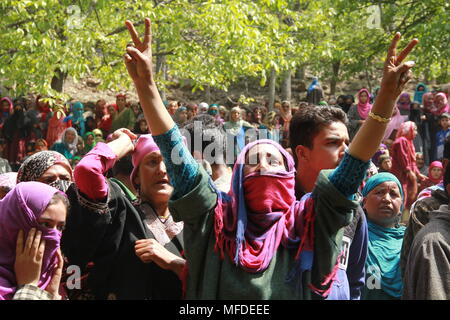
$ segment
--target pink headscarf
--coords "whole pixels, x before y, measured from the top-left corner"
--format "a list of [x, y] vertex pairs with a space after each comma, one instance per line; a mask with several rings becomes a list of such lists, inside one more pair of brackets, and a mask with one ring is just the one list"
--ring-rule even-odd
[[[449, 108], [450, 108], [448, 104], [448, 100], [445, 94], [441, 92], [437, 94], [436, 94], [434, 98], [434, 102], [435, 110], [431, 112], [436, 115], [440, 115], [446, 112], [449, 112]], [[442, 102], [438, 102], [438, 97], [442, 97], [443, 99], [443, 101]]]
[[408, 148], [411, 156], [415, 163], [416, 155], [415, 148], [413, 143], [414, 137], [414, 131], [416, 127], [415, 123], [411, 121], [407, 121], [403, 123], [402, 123], [399, 130], [397, 131], [397, 135], [396, 140], [403, 138], [406, 139]]
[[[370, 94], [368, 90], [366, 89], [361, 89], [357, 94], [358, 100], [358, 104], [357, 104], [359, 116], [364, 120], [366, 119], [372, 107], [372, 106], [370, 103]], [[367, 100], [364, 104], [361, 102], [359, 97], [362, 92], [366, 92], [367, 96]]]
[[150, 153], [156, 151], [161, 151], [157, 145], [154, 141], [151, 134], [140, 135], [136, 144], [135, 149], [132, 155], [132, 163], [134, 168], [130, 176], [130, 179], [133, 185], [136, 187], [134, 180], [138, 172], [140, 163], [145, 156]]
[[439, 168], [443, 169], [443, 166], [441, 162], [439, 161], [435, 161], [431, 163], [428, 169], [428, 177], [430, 181], [434, 184], [438, 184], [442, 182], [443, 180], [443, 171], [440, 177], [436, 179], [433, 178], [431, 174], [431, 170], [434, 168]]
[[41, 276], [38, 284], [38, 288], [45, 289], [51, 280], [54, 267], [57, 262], [56, 251], [60, 247], [61, 231], [46, 228], [38, 224], [37, 220], [47, 207], [54, 194], [61, 192], [56, 189], [43, 183], [35, 182], [24, 182], [18, 184], [13, 190], [9, 192], [5, 198], [0, 201], [0, 300], [8, 300], [12, 298], [16, 290], [17, 283], [14, 271], [14, 267], [16, 251], [16, 243], [19, 230], [23, 230], [25, 238], [33, 227], [42, 232], [42, 239], [45, 240], [45, 249], [42, 263]]
[[[13, 111], [13, 104], [12, 100], [8, 97], [4, 97], [0, 99], [0, 105], [4, 102], [2, 101], [7, 101], [9, 104], [9, 112], [10, 116]], [[1, 118], [1, 114], [0, 112], [0, 116]]]

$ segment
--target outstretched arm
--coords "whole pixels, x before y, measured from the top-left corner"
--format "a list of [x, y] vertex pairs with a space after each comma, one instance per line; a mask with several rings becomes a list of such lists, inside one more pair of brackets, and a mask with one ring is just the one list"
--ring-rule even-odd
[[146, 120], [158, 146], [160, 147], [171, 183], [174, 188], [172, 199], [179, 199], [192, 189], [195, 183], [198, 172], [198, 164], [193, 158], [184, 144], [180, 133], [172, 118], [166, 109], [161, 99], [154, 80], [152, 71], [151, 34], [150, 21], [147, 17], [145, 20], [145, 33], [143, 41], [140, 40], [138, 34], [130, 20], [125, 22], [134, 44], [135, 45], [127, 47], [127, 52], [124, 57], [127, 69], [135, 85], [144, 113]]
[[[384, 118], [390, 118], [392, 114], [397, 98], [403, 90], [406, 84], [411, 79], [411, 74], [410, 70], [414, 65], [414, 61], [408, 61], [403, 64], [403, 61], [419, 41], [414, 38], [401, 53], [397, 56], [397, 44], [401, 37], [400, 33], [396, 33], [390, 45], [384, 67], [380, 90], [371, 111], [375, 115]], [[385, 132], [388, 123], [383, 123], [374, 119], [369, 116], [359, 130], [349, 148], [349, 153], [354, 157], [363, 161], [368, 161], [378, 149]]]
[[153, 77], [152, 66], [151, 33], [150, 18], [145, 18], [145, 32], [143, 41], [141, 41], [137, 32], [132, 23], [127, 20], [126, 25], [133, 40], [134, 46], [128, 46], [124, 58], [127, 69], [135, 85], [144, 114], [144, 115], [153, 135], [157, 136], [165, 133], [174, 127], [175, 124], [165, 107], [158, 92], [156, 84]]

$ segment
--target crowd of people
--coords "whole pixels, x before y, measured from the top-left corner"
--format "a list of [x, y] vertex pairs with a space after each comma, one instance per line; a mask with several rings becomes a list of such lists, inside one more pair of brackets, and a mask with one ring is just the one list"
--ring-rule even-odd
[[[139, 97], [139, 102], [129, 102], [126, 94], [118, 94], [113, 104], [101, 99], [96, 102], [68, 102], [65, 115], [55, 111], [41, 95], [34, 100], [2, 97], [0, 104], [0, 299], [74, 300], [117, 299], [311, 299], [345, 300], [372, 299], [450, 299], [450, 214], [449, 210], [450, 158], [450, 110], [446, 92], [429, 91], [426, 84], [418, 83], [413, 100], [404, 90], [411, 76], [412, 62], [404, 61], [418, 41], [413, 39], [398, 55], [395, 51], [401, 34], [396, 34], [388, 51], [381, 84], [373, 93], [363, 87], [355, 96], [344, 95], [326, 100], [317, 77], [308, 88], [306, 100], [297, 106], [285, 101], [251, 107], [161, 100], [152, 74], [150, 21], [146, 18], [144, 39], [140, 39], [132, 23], [126, 23], [135, 46], [127, 46], [124, 60]], [[70, 276], [74, 266], [80, 271], [75, 277]]]

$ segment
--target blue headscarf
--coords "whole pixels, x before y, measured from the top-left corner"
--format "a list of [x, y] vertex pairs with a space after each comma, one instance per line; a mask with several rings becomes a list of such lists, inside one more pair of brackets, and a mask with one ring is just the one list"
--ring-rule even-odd
[[77, 102], [73, 104], [72, 109], [72, 115], [69, 116], [64, 119], [64, 122], [68, 122], [70, 119], [72, 122], [72, 126], [77, 127], [79, 131], [77, 131], [79, 135], [84, 136], [85, 132], [85, 120], [83, 116], [84, 110], [84, 106], [81, 102]]
[[[423, 83], [419, 83], [416, 87], [416, 88], [414, 96], [414, 101], [416, 101], [420, 104], [421, 104], [423, 95], [428, 92], [428, 90], [427, 86]], [[425, 89], [422, 91], [418, 91], [419, 87], [423, 87]]]
[[[402, 203], [404, 199], [404, 195], [401, 183], [400, 182], [395, 175], [392, 174], [387, 172], [383, 172], [375, 175], [368, 179], [362, 191], [362, 193], [363, 197], [367, 197], [367, 196], [374, 188], [383, 183], [388, 181], [392, 181], [396, 183], [399, 189], [402, 199]], [[402, 212], [403, 210], [403, 206], [402, 204], [401, 210]]]
[[310, 92], [315, 88], [318, 83], [318, 78], [313, 78], [313, 80], [309, 87], [308, 87], [307, 91]]
[[[397, 298], [401, 297], [403, 287], [400, 266], [400, 256], [405, 229], [404, 225], [394, 228], [386, 228], [376, 224], [368, 220], [368, 230], [369, 234], [368, 249], [368, 254], [366, 262], [366, 278], [371, 277], [375, 278], [381, 285], [381, 289], [390, 296]], [[386, 181], [393, 181], [398, 185], [403, 202], [404, 196], [401, 184], [397, 178], [390, 173], [383, 172], [375, 175], [368, 180], [362, 192], [364, 198], [377, 186]]]

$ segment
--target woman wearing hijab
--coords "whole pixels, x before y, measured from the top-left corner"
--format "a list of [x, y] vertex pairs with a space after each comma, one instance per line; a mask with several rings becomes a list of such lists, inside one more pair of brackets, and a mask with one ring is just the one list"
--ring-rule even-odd
[[314, 77], [310, 85], [307, 90], [307, 99], [308, 103], [315, 105], [318, 105], [320, 101], [324, 99], [323, 91], [319, 83], [318, 78]]
[[22, 164], [17, 173], [17, 182], [38, 181], [54, 187], [63, 192], [67, 193], [72, 183], [73, 175], [70, 163], [65, 156], [58, 152], [49, 150], [51, 151], [44, 151], [38, 152], [27, 158]]
[[179, 127], [180, 128], [182, 128], [186, 122], [187, 120], [187, 108], [183, 106], [181, 106], [176, 110], [174, 118], [175, 121]]
[[428, 174], [427, 178], [423, 180], [420, 184], [419, 191], [420, 192], [425, 189], [439, 184], [443, 182], [444, 169], [441, 161], [434, 161], [429, 165], [428, 170]]
[[91, 150], [95, 147], [96, 143], [96, 138], [94, 133], [92, 132], [88, 132], [83, 136], [85, 148], [84, 146], [84, 154], [88, 153]]
[[118, 109], [117, 105], [115, 104], [110, 104], [105, 107], [103, 116], [100, 118], [96, 118], [97, 124], [97, 128], [101, 129], [105, 134], [106, 135], [110, 133], [111, 131], [112, 123], [113, 119], [117, 113]]
[[434, 105], [435, 109], [434, 114], [437, 115], [441, 115], [444, 113], [448, 113], [450, 109], [450, 107], [448, 103], [448, 100], [445, 94], [441, 92], [440, 92], [436, 94], [434, 98]]
[[288, 148], [289, 144], [289, 128], [290, 122], [292, 118], [292, 112], [291, 108], [290, 103], [289, 101], [283, 101], [279, 109], [280, 111], [280, 123], [282, 127], [281, 130], [281, 144], [284, 148]]
[[66, 122], [68, 127], [72, 127], [76, 129], [77, 134], [83, 137], [86, 131], [85, 124], [85, 120], [83, 116], [84, 110], [84, 106], [81, 102], [77, 102], [73, 105], [72, 110], [72, 115], [69, 116], [64, 119], [64, 122]]
[[425, 119], [422, 123], [422, 127], [424, 147], [424, 151], [425, 161], [428, 163], [434, 160], [433, 156], [436, 151], [436, 134], [440, 129], [438, 122], [438, 116], [434, 115], [433, 112], [435, 110], [434, 103], [434, 94], [431, 92], [425, 92], [422, 97], [422, 109]]
[[391, 172], [398, 178], [402, 185], [402, 189], [406, 192], [404, 206], [408, 211], [415, 200], [417, 193], [417, 185], [418, 181], [422, 181], [425, 177], [421, 175], [416, 163], [416, 154], [413, 142], [414, 139], [417, 134], [417, 128], [414, 122], [408, 121], [401, 124], [399, 131], [397, 133], [397, 137], [391, 148], [392, 162], [392, 167]]
[[358, 100], [358, 104], [351, 107], [348, 112], [349, 124], [349, 135], [351, 141], [358, 131], [361, 126], [367, 118], [368, 115], [371, 110], [372, 106], [370, 103], [370, 95], [368, 89], [362, 89], [357, 93]]
[[8, 149], [7, 156], [8, 154], [8, 160], [12, 166], [17, 166], [21, 162], [26, 155], [26, 141], [25, 120], [25, 116], [24, 112], [25, 106], [25, 101], [22, 99], [16, 99], [14, 102], [14, 112], [6, 120], [4, 124], [3, 130], [3, 134], [7, 141]]
[[362, 300], [391, 300], [400, 299], [402, 294], [402, 280], [400, 266], [400, 255], [405, 231], [405, 227], [399, 225], [400, 220], [403, 208], [404, 195], [400, 181], [393, 174], [384, 172], [375, 175], [368, 180], [362, 192], [363, 197], [363, 205], [368, 221], [369, 240], [368, 245], [368, 254], [366, 262], [366, 284], [364, 288]]
[[95, 143], [101, 142], [105, 142], [103, 133], [101, 129], [100, 129], [97, 128], [92, 131], [93, 135], [94, 133], [95, 139]]
[[134, 114], [133, 109], [131, 109], [126, 101], [126, 94], [117, 94], [116, 99], [117, 112], [112, 119], [112, 123], [111, 130], [113, 132], [121, 128], [126, 128], [132, 130], [135, 124], [136, 119]]
[[77, 132], [74, 128], [70, 127], [65, 130], [63, 134], [60, 142], [56, 142], [51, 148], [51, 149], [60, 153], [70, 160], [71, 159], [75, 156], [78, 150], [77, 147], [78, 136]]
[[[401, 75], [412, 67], [412, 62], [399, 65], [418, 40], [414, 41], [396, 57], [395, 53], [400, 34], [395, 35], [386, 60], [380, 93], [371, 114], [353, 141], [336, 170], [321, 173], [316, 184], [315, 190], [298, 201], [295, 197], [295, 167], [293, 159], [281, 146], [270, 140], [258, 140], [247, 145], [240, 154], [235, 164], [230, 192], [226, 194], [219, 192], [212, 186], [206, 173], [194, 160], [182, 141], [181, 135], [163, 104], [152, 76], [150, 41], [150, 20], [145, 18], [145, 33], [144, 42], [140, 41], [133, 24], [128, 20], [126, 24], [136, 46], [128, 47], [124, 58], [128, 71], [136, 86], [146, 118], [155, 140], [161, 150], [174, 190], [170, 203], [171, 211], [177, 221], [184, 221], [185, 252], [187, 259], [187, 278], [186, 299], [310, 299], [314, 297], [327, 297], [337, 273], [338, 266], [337, 261], [341, 246], [343, 229], [352, 220], [352, 210], [358, 206], [352, 199], [363, 179], [371, 158], [380, 144], [388, 118], [392, 113], [393, 103], [407, 81]], [[172, 156], [174, 150], [185, 161], [177, 161]]]
[[[19, 184], [0, 201], [0, 300], [18, 299], [27, 298], [30, 293], [37, 299], [60, 300], [59, 285], [62, 263], [62, 258], [59, 252], [61, 233], [64, 226], [68, 208], [68, 202], [66, 196], [56, 189], [47, 185], [36, 182], [24, 182]], [[34, 253], [34, 259], [30, 259], [29, 255]], [[22, 239], [27, 234], [27, 240]]]
[[401, 115], [405, 115], [409, 117], [411, 108], [411, 102], [412, 102], [409, 94], [405, 92], [403, 93], [402, 93], [398, 99], [397, 103], [397, 107], [400, 112]]
[[428, 92], [428, 90], [427, 86], [423, 83], [418, 83], [420, 84], [417, 84], [414, 95], [414, 101], [418, 101], [416, 102], [422, 103], [423, 97], [424, 94]]
[[245, 146], [245, 131], [250, 128], [252, 128], [251, 124], [241, 119], [241, 108], [237, 106], [232, 108], [230, 112], [230, 121], [225, 122], [223, 127], [227, 133], [227, 137], [230, 141], [229, 143], [234, 146], [234, 160], [240, 152]]
[[12, 100], [8, 97], [4, 97], [0, 99], [0, 130], [2, 129], [6, 120], [13, 112], [13, 104]]
[[[137, 137], [125, 128], [113, 133], [113, 140], [107, 144], [99, 143], [75, 166], [74, 177], [78, 192], [78, 201], [70, 206], [77, 206], [76, 211], [71, 210], [62, 241], [62, 248], [70, 264], [80, 265], [85, 271], [88, 264], [92, 264], [85, 288], [93, 299], [180, 299], [182, 294], [180, 276], [185, 263], [181, 255], [183, 249], [181, 235], [183, 224], [174, 221], [168, 208], [168, 202], [173, 189], [170, 184], [159, 150], [150, 135], [140, 135], [135, 147], [132, 141]], [[132, 155], [133, 170], [129, 178], [138, 192], [138, 198], [119, 180], [108, 180], [104, 175], [117, 161], [131, 151]]]
[[[213, 104], [209, 106], [207, 113], [215, 118], [215, 120], [219, 122], [219, 123], [223, 125], [225, 121], [224, 120], [221, 116], [219, 110], [219, 105], [217, 104]], [[187, 116], [186, 119], [187, 121]]]
[[62, 115], [57, 112], [54, 112], [48, 123], [47, 135], [46, 138], [48, 145], [52, 146], [54, 143], [60, 140], [64, 132], [68, 126], [67, 123]]

